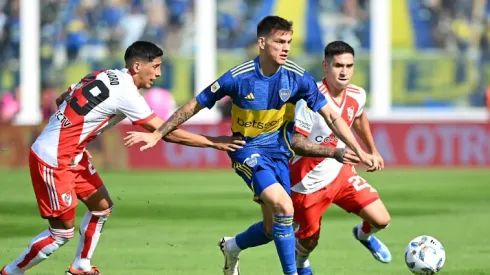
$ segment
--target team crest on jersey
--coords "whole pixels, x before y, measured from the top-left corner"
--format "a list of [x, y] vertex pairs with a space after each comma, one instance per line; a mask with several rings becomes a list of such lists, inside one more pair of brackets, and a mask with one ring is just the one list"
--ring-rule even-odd
[[354, 114], [354, 107], [352, 106], [350, 107], [348, 107], [347, 110], [348, 120], [351, 121], [352, 121]]
[[67, 193], [63, 193], [61, 196], [62, 201], [63, 201], [66, 206], [70, 206], [72, 203], [72, 196], [71, 192], [65, 192]]
[[258, 160], [257, 161], [257, 157], [261, 157], [260, 156], [259, 154], [252, 154], [251, 156], [245, 159], [244, 163], [248, 166], [252, 168], [253, 167], [257, 164]]
[[283, 88], [279, 90], [279, 94], [280, 98], [283, 102], [285, 102], [290, 98], [291, 94], [292, 93], [290, 89], [287, 88]]

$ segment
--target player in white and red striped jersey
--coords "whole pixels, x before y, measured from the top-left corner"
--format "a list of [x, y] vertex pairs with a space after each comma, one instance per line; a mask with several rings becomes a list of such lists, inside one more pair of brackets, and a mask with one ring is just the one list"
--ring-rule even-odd
[[[312, 274], [308, 259], [309, 255], [318, 244], [322, 214], [333, 202], [347, 211], [358, 215], [364, 220], [353, 228], [354, 237], [366, 247], [379, 262], [387, 263], [391, 261], [391, 254], [387, 247], [372, 234], [386, 227], [390, 220], [389, 213], [379, 198], [378, 192], [361, 177], [357, 173], [353, 165], [341, 157], [345, 150], [345, 144], [336, 137], [320, 115], [309, 110], [304, 101], [299, 101], [296, 106], [294, 131], [292, 139], [292, 146], [297, 156], [290, 162], [291, 194], [295, 211], [294, 220], [297, 227], [296, 259], [299, 275], [307, 275]], [[322, 63], [325, 76], [319, 84], [319, 89], [327, 98], [328, 103], [358, 134], [370, 153], [374, 155], [377, 163], [371, 171], [378, 170], [384, 167], [383, 161], [375, 146], [366, 115], [363, 111], [366, 101], [366, 94], [363, 89], [350, 83], [354, 67], [354, 49], [346, 43], [341, 41], [335, 41], [326, 46], [324, 59]], [[331, 158], [340, 152], [340, 157]], [[344, 160], [343, 164], [335, 159]]]
[[[69, 266], [64, 274], [69, 275], [81, 274], [90, 275], [100, 274], [97, 267], [91, 265], [91, 259], [105, 223], [112, 210], [113, 203], [99, 175], [91, 163], [89, 154], [85, 149], [86, 145], [104, 131], [126, 118], [150, 131], [154, 130], [163, 124], [163, 120], [155, 115], [139, 92], [139, 88], [150, 88], [154, 80], [160, 76], [161, 72], [160, 66], [163, 53], [161, 49], [153, 43], [138, 40], [126, 50], [125, 56], [126, 68], [121, 70], [102, 70], [93, 72], [82, 78], [80, 82], [72, 86], [56, 100], [60, 108], [50, 119], [43, 131], [33, 144], [29, 156], [29, 168], [34, 191], [41, 216], [49, 221], [49, 227], [31, 240], [28, 247], [13, 261], [0, 270], [0, 275], [13, 275], [22, 274], [35, 265], [48, 258], [51, 254], [70, 240], [74, 236], [75, 208], [79, 199], [88, 207], [80, 225], [80, 237], [73, 262]], [[199, 147], [211, 147], [221, 150], [234, 151], [244, 142], [231, 137], [206, 137], [177, 129], [166, 141]]]

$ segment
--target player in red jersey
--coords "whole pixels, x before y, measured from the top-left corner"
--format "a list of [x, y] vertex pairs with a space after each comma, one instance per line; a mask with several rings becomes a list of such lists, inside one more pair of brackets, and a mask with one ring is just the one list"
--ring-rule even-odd
[[[75, 216], [75, 207], [80, 199], [88, 208], [80, 224], [80, 237], [73, 262], [69, 266], [65, 274], [70, 275], [80, 274], [91, 275], [101, 274], [97, 267], [91, 265], [91, 259], [105, 223], [112, 210], [113, 203], [99, 175], [91, 163], [88, 153], [85, 149], [86, 145], [102, 132], [126, 118], [152, 132], [163, 124], [163, 120], [154, 114], [138, 90], [142, 88], [150, 88], [154, 80], [160, 76], [161, 72], [160, 66], [163, 53], [159, 47], [150, 42], [138, 41], [127, 48], [125, 55], [126, 68], [121, 70], [103, 70], [92, 72], [73, 85], [56, 100], [60, 108], [50, 119], [43, 131], [33, 144], [29, 156], [29, 168], [34, 191], [41, 216], [49, 221], [49, 227], [33, 238], [27, 248], [13, 261], [1, 269], [0, 275], [16, 275], [21, 274], [46, 259], [54, 252], [69, 241], [74, 236]], [[198, 147], [212, 147], [217, 149], [231, 151], [241, 147], [243, 142], [230, 137], [205, 137], [178, 129], [165, 139], [168, 141]]]
[[[364, 245], [379, 262], [387, 263], [391, 261], [391, 254], [387, 247], [372, 234], [386, 227], [390, 220], [389, 213], [379, 198], [378, 192], [361, 177], [357, 173], [352, 165], [341, 163], [332, 158], [325, 158], [332, 155], [331, 150], [335, 148], [342, 152], [346, 145], [336, 137], [318, 114], [308, 109], [304, 102], [300, 101], [296, 106], [294, 131], [292, 141], [293, 149], [297, 155], [290, 163], [291, 189], [291, 194], [295, 211], [294, 218], [297, 229], [296, 258], [299, 275], [307, 275], [312, 274], [308, 259], [309, 255], [318, 244], [320, 230], [321, 216], [331, 203], [336, 204], [347, 211], [358, 215], [364, 220], [353, 228], [354, 237]], [[341, 41], [335, 41], [326, 46], [324, 60], [322, 64], [325, 76], [319, 84], [319, 89], [327, 98], [328, 104], [352, 127], [362, 140], [369, 152], [375, 156], [380, 165], [373, 170], [384, 168], [383, 160], [377, 150], [372, 137], [367, 117], [363, 110], [366, 100], [366, 94], [363, 89], [350, 83], [354, 68], [354, 49], [346, 43]]]

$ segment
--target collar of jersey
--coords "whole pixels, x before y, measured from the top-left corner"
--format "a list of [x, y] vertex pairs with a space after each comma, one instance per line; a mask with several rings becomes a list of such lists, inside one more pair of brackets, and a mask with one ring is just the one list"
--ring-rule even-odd
[[256, 56], [254, 59], [254, 64], [256, 75], [257, 75], [259, 79], [264, 80], [268, 80], [272, 79], [276, 77], [281, 73], [283, 69], [281, 65], [278, 70], [271, 76], [264, 76], [261, 72], [259, 66], [259, 56]]
[[120, 70], [124, 73], [130, 74], [128, 75], [133, 76], [133, 74], [128, 70], [130, 69], [124, 68]]

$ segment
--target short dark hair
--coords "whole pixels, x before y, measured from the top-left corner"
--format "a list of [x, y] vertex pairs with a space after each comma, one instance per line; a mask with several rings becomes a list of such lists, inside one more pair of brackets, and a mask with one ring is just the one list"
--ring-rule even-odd
[[270, 35], [269, 34], [272, 32], [277, 30], [282, 31], [293, 32], [292, 25], [293, 27], [293, 22], [278, 16], [266, 16], [258, 23], [257, 28], [257, 37]]
[[333, 41], [326, 46], [324, 50], [324, 56], [325, 60], [328, 60], [333, 58], [334, 56], [346, 53], [351, 53], [349, 54], [355, 55], [354, 49], [347, 43], [343, 41]]
[[145, 41], [136, 41], [127, 48], [125, 52], [124, 59], [126, 63], [130, 62], [134, 59], [138, 59], [150, 62], [156, 58], [163, 56], [163, 51], [158, 46], [151, 42]]

